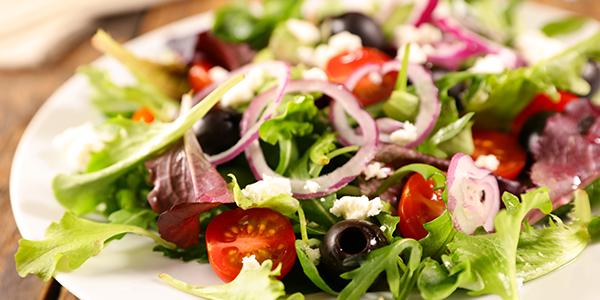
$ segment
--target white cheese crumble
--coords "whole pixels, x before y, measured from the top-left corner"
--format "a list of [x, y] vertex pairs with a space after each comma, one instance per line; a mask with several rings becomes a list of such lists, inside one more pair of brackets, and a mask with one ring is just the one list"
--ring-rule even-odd
[[[416, 43], [411, 43], [409, 51], [409, 59], [408, 57], [409, 62], [417, 64], [426, 64], [427, 60], [428, 53], [430, 53], [434, 50], [432, 46], [428, 44], [421, 46]], [[396, 59], [403, 60], [406, 48], [406, 43], [398, 48], [397, 53]]]
[[399, 145], [404, 146], [416, 140], [418, 136], [416, 127], [412, 123], [405, 121], [403, 126], [404, 127], [395, 131], [390, 134], [390, 141], [395, 144]]
[[364, 176], [365, 174], [365, 180], [368, 180], [372, 178], [383, 179], [388, 177], [390, 172], [391, 172], [391, 169], [387, 167], [382, 167], [382, 164], [379, 162], [371, 162], [363, 171]]
[[263, 174], [263, 179], [252, 184], [248, 185], [241, 191], [244, 196], [255, 202], [270, 198], [281, 194], [285, 194], [292, 195], [291, 188], [291, 184], [289, 178], [279, 177], [273, 177]]
[[499, 74], [503, 72], [508, 68], [500, 56], [495, 54], [489, 54], [485, 56], [477, 58], [474, 65], [467, 70], [474, 73], [493, 74]]
[[91, 159], [91, 153], [103, 150], [106, 142], [112, 141], [115, 137], [111, 133], [97, 131], [92, 122], [87, 122], [79, 126], [69, 128], [55, 137], [52, 142], [54, 148], [61, 153], [67, 160], [68, 165], [79, 171], [84, 171]]
[[343, 216], [346, 219], [354, 219], [365, 220], [367, 217], [374, 216], [380, 213], [383, 206], [379, 197], [374, 198], [373, 200], [369, 201], [368, 197], [363, 195], [359, 197], [345, 196], [339, 199], [334, 201], [334, 205], [330, 210], [331, 213], [339, 217]]
[[547, 36], [539, 30], [530, 30], [517, 36], [515, 40], [515, 47], [523, 56], [526, 61], [529, 65], [534, 65], [541, 61], [549, 58], [564, 51], [566, 46], [561, 41]]
[[267, 72], [261, 67], [257, 67], [249, 71], [243, 80], [236, 85], [232, 88], [223, 96], [221, 100], [221, 104], [226, 107], [238, 107], [248, 103], [254, 98], [255, 92], [258, 88], [264, 84], [266, 78]]
[[474, 163], [477, 167], [482, 168], [484, 168], [493, 171], [497, 170], [498, 167], [500, 163], [496, 156], [492, 154], [488, 155], [482, 155], [478, 156]]
[[321, 38], [321, 34], [318, 28], [314, 24], [310, 22], [305, 20], [293, 19], [288, 19], [286, 22], [286, 28], [297, 40], [303, 44], [308, 45], [313, 45], [319, 42]]
[[373, 84], [377, 85], [381, 85], [383, 81], [383, 79], [380, 73], [378, 72], [372, 71], [374, 72], [370, 72], [367, 77]]
[[324, 70], [321, 69], [317, 67], [313, 67], [313, 68], [306, 70], [302, 70], [301, 72], [303, 79], [310, 79], [323, 80], [327, 81], [328, 77]]
[[309, 246], [310, 245], [305, 244], [304, 243], [302, 247], [309, 260], [315, 264], [315, 265], [319, 265], [320, 261], [321, 255], [319, 248], [314, 249]]
[[418, 27], [410, 24], [403, 24], [397, 25], [394, 29], [394, 40], [397, 46], [405, 45], [409, 43], [415, 43], [421, 45], [432, 44], [438, 42], [442, 40], [442, 34], [441, 30], [434, 26], [428, 23], [424, 23]]
[[317, 192], [320, 187], [319, 183], [316, 182], [312, 180], [307, 180], [306, 183], [303, 188], [306, 190], [307, 190], [312, 193], [313, 193]]
[[304, 63], [311, 66], [316, 66], [322, 69], [325, 69], [327, 64], [331, 58], [345, 52], [352, 52], [362, 48], [362, 42], [359, 36], [350, 33], [345, 30], [330, 37], [327, 44], [321, 44], [314, 48], [304, 46], [296, 48], [296, 53], [299, 59]]
[[229, 71], [220, 66], [216, 66], [211, 68], [208, 72], [208, 74], [210, 78], [213, 82], [220, 82], [226, 80], [229, 74]]
[[252, 255], [248, 257], [244, 257], [242, 260], [243, 268], [250, 271], [258, 270], [260, 268], [260, 264], [259, 263], [256, 259], [255, 255]]

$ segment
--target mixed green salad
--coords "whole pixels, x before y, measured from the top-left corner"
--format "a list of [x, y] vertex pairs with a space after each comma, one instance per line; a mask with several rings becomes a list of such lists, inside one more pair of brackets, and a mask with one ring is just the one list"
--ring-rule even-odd
[[[471, 295], [496, 294], [505, 299], [518, 299], [522, 284], [556, 270], [576, 258], [599, 231], [600, 218], [592, 215], [592, 205], [600, 199], [600, 107], [595, 100], [600, 82], [600, 32], [570, 49], [553, 37], [578, 30], [586, 20], [576, 17], [560, 20], [535, 31], [523, 31], [516, 14], [521, 1], [467, 0], [364, 1], [268, 0], [260, 2], [235, 2], [217, 10], [213, 29], [169, 41], [169, 50], [159, 62], [138, 58], [101, 30], [92, 38], [93, 46], [123, 63], [138, 78], [136, 85], [122, 86], [113, 83], [105, 71], [89, 65], [78, 69], [89, 78], [92, 102], [108, 119], [101, 124], [88, 123], [68, 129], [53, 140], [55, 148], [65, 154], [74, 172], [55, 176], [52, 185], [55, 197], [66, 210], [62, 219], [48, 227], [44, 241], [21, 240], [15, 258], [18, 272], [23, 277], [31, 273], [48, 282], [64, 258], [73, 270], [129, 232], [149, 237], [158, 244], [152, 249], [174, 259], [209, 263], [224, 285], [203, 287], [191, 285], [165, 274], [156, 274], [167, 283], [183, 291], [209, 299], [302, 299], [308, 294], [326, 292], [340, 299], [357, 299], [369, 291], [387, 291], [392, 299], [405, 299], [417, 288], [423, 299], [443, 299], [463, 288]], [[106, 222], [89, 221], [87, 214], [101, 214]]]

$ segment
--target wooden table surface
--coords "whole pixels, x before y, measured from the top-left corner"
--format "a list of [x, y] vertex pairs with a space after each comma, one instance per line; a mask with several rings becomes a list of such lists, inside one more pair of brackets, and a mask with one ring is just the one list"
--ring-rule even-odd
[[[60, 58], [34, 69], [0, 71], [0, 218], [2, 225], [0, 232], [0, 299], [18, 300], [33, 299], [53, 300], [77, 299], [55, 282], [45, 284], [33, 275], [21, 279], [15, 270], [14, 255], [19, 247], [17, 242], [21, 237], [13, 219], [9, 198], [9, 177], [11, 164], [16, 147], [25, 128], [35, 113], [46, 99], [64, 82], [73, 75], [77, 66], [90, 62], [99, 57], [100, 53], [94, 50], [89, 42], [92, 32], [80, 38], [80, 42]], [[100, 21], [99, 25], [109, 32], [120, 42], [124, 42], [149, 31], [179, 19], [212, 9], [221, 5], [227, 1], [211, 0], [188, 0], [169, 3], [144, 11], [106, 18]], [[538, 1], [600, 19], [600, 1], [594, 0], [536, 0]]]

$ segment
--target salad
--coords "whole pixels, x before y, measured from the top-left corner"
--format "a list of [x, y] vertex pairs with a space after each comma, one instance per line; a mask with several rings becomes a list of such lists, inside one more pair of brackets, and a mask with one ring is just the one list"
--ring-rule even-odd
[[[405, 299], [415, 286], [424, 299], [444, 299], [460, 288], [474, 295], [493, 293], [505, 299], [517, 299], [521, 284], [553, 271], [577, 257], [598, 230], [598, 218], [591, 216], [590, 203], [597, 198], [596, 144], [597, 108], [594, 97], [598, 82], [599, 34], [569, 49], [549, 37], [580, 21], [575, 18], [546, 26], [543, 32], [520, 33], [513, 17], [518, 0], [506, 5], [484, 0], [467, 3], [459, 1], [373, 2], [366, 3], [270, 0], [262, 3], [236, 3], [218, 10], [213, 30], [185, 39], [173, 39], [170, 61], [153, 62], [135, 57], [100, 30], [91, 42], [96, 48], [120, 60], [138, 77], [136, 86], [116, 86], [102, 70], [86, 65], [79, 70], [90, 78], [92, 103], [107, 116], [107, 122], [70, 128], [53, 141], [72, 161], [74, 173], [57, 175], [52, 184], [56, 199], [69, 211], [47, 229], [45, 241], [22, 240], [15, 258], [20, 276], [34, 273], [47, 282], [64, 256], [73, 270], [127, 232], [147, 236], [159, 244], [153, 249], [171, 258], [208, 262], [225, 284], [214, 287], [197, 287], [160, 273], [160, 278], [183, 291], [209, 299], [303, 299], [306, 294], [323, 291], [344, 299], [357, 299], [368, 291], [389, 291], [392, 298]], [[108, 222], [94, 222], [80, 217], [91, 213], [105, 216]]]

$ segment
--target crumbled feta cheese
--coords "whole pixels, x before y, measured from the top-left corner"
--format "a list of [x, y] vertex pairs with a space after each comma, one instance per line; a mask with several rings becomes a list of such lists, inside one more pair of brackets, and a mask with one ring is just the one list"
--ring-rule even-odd
[[229, 71], [220, 66], [216, 66], [211, 68], [208, 72], [210, 79], [214, 82], [220, 82], [226, 80], [229, 74]]
[[279, 177], [273, 177], [263, 174], [263, 179], [252, 184], [248, 185], [241, 191], [244, 196], [255, 202], [270, 198], [281, 194], [285, 194], [292, 195], [291, 188], [291, 184], [289, 178]]
[[561, 41], [547, 36], [539, 30], [531, 30], [518, 35], [515, 40], [515, 47], [523, 56], [526, 61], [529, 65], [534, 65], [541, 61], [560, 53], [565, 50], [565, 46]]
[[307, 180], [306, 183], [303, 188], [306, 190], [307, 190], [312, 193], [313, 193], [317, 192], [320, 187], [319, 183], [316, 182], [312, 180]]
[[390, 172], [391, 172], [391, 169], [387, 167], [382, 167], [382, 164], [379, 162], [371, 162], [363, 171], [364, 176], [365, 174], [365, 180], [368, 180], [372, 178], [383, 179], [388, 177]]
[[79, 171], [84, 171], [91, 159], [91, 153], [101, 151], [104, 147], [106, 142], [112, 141], [115, 137], [111, 133], [97, 131], [93, 124], [91, 122], [87, 122], [77, 127], [72, 127], [67, 129], [63, 132], [55, 137], [52, 142], [54, 148], [63, 154], [69, 165]]
[[301, 73], [303, 78], [306, 79], [312, 79], [323, 80], [328, 81], [328, 76], [322, 69], [315, 67], [312, 68], [307, 70], [303, 70]]
[[316, 265], [319, 265], [320, 261], [321, 255], [319, 248], [314, 249], [309, 246], [310, 245], [304, 244], [303, 243], [303, 247], [302, 247], [305, 253], [311, 262], [312, 262]]
[[327, 64], [331, 58], [342, 53], [356, 51], [362, 47], [362, 42], [359, 36], [350, 33], [346, 31], [344, 31], [334, 35], [329, 38], [328, 44], [320, 44], [315, 49], [304, 46], [296, 48], [296, 53], [299, 59], [304, 63], [311, 66], [316, 66], [322, 69], [325, 69]]
[[346, 219], [354, 219], [365, 220], [367, 217], [374, 216], [380, 213], [383, 206], [379, 197], [377, 197], [370, 201], [367, 196], [354, 197], [350, 196], [346, 196], [334, 201], [334, 205], [330, 210], [331, 213], [339, 217], [342, 216]]
[[257, 270], [260, 268], [260, 264], [259, 263], [256, 259], [255, 255], [252, 255], [248, 257], [244, 257], [242, 260], [243, 267], [244, 269], [252, 271]]
[[411, 123], [405, 120], [403, 128], [397, 130], [390, 134], [390, 141], [395, 144], [399, 145], [404, 146], [416, 140], [418, 136], [417, 135], [417, 130], [415, 126]]
[[425, 23], [420, 26], [416, 27], [410, 24], [403, 24], [397, 25], [394, 29], [394, 41], [399, 47], [408, 43], [415, 43], [420, 45], [431, 44], [438, 42], [442, 40], [442, 32], [436, 27], [428, 23]]
[[380, 73], [378, 72], [372, 71], [374, 72], [370, 72], [367, 77], [373, 84], [377, 85], [381, 85], [383, 81], [383, 79]]
[[497, 169], [499, 165], [499, 161], [495, 155], [491, 154], [489, 155], [482, 155], [478, 156], [474, 163], [477, 167], [481, 168], [485, 168], [490, 170], [493, 171], [497, 170]]
[[339, 0], [341, 5], [344, 9], [344, 11], [351, 12], [359, 12], [364, 14], [369, 15], [375, 12], [377, 8], [379, 0]]
[[319, 0], [305, 0], [301, 5], [300, 11], [303, 18], [309, 20], [317, 20], [319, 15], [319, 12], [322, 11], [324, 6], [327, 5], [327, 1]]
[[506, 65], [500, 56], [495, 54], [489, 54], [485, 56], [477, 58], [474, 65], [467, 70], [474, 73], [493, 74], [499, 74], [505, 71], [507, 67]]
[[309, 45], [313, 45], [319, 42], [321, 37], [321, 34], [318, 28], [312, 23], [308, 21], [304, 20], [294, 19], [293, 18], [286, 21], [286, 27], [289, 32], [299, 41], [303, 44]]
[[238, 107], [247, 103], [251, 101], [255, 97], [255, 92], [258, 88], [264, 84], [266, 77], [266, 71], [262, 67], [258, 67], [251, 70], [246, 75], [244, 79], [232, 88], [223, 96], [221, 100], [221, 104], [226, 107]]
[[[427, 53], [424, 49], [430, 49], [432, 46], [428, 45], [422, 47], [419, 44], [413, 43], [410, 44], [409, 55], [408, 59], [410, 63], [421, 64], [425, 64], [427, 61]], [[396, 59], [401, 60], [404, 58], [405, 50], [407, 45], [403, 45], [397, 49], [397, 54]]]

